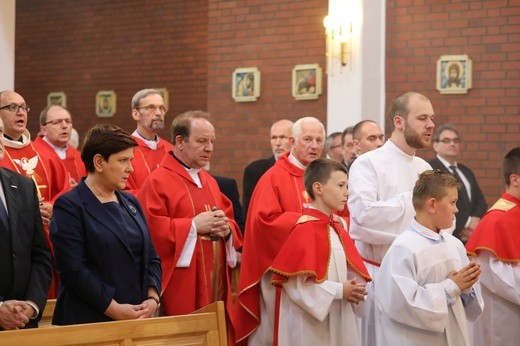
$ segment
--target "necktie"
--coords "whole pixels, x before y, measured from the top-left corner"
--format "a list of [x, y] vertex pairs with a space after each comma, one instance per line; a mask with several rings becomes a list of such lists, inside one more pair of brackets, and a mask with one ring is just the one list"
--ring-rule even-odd
[[461, 198], [463, 195], [469, 202], [469, 196], [465, 185], [463, 181], [457, 171], [456, 166], [452, 165], [449, 167], [452, 173], [456, 178], [459, 182], [461, 186], [460, 187], [460, 192], [461, 196], [460, 195], [459, 200], [463, 198]]

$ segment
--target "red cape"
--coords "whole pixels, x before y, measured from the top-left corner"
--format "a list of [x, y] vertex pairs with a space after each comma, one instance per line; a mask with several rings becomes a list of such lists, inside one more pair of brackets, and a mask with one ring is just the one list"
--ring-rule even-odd
[[330, 217], [315, 209], [305, 209], [303, 215], [293, 229], [287, 240], [281, 249], [278, 255], [269, 269], [274, 272], [272, 282], [276, 285], [281, 285], [289, 279], [289, 277], [305, 274], [310, 274], [314, 276], [316, 283], [320, 283], [327, 279], [327, 272], [329, 267], [330, 257], [330, 251], [329, 226], [332, 226], [338, 235], [343, 246], [348, 265], [367, 281], [371, 281], [370, 276], [352, 240], [346, 231], [337, 223], [332, 221]]
[[466, 249], [470, 255], [476, 255], [481, 251], [491, 251], [497, 259], [504, 262], [520, 262], [520, 199], [517, 198], [507, 193], [503, 193], [501, 198], [494, 204], [483, 218], [474, 231], [466, 244]]
[[[235, 309], [237, 326], [236, 330], [237, 342], [246, 341], [247, 337], [256, 330], [260, 322], [260, 282], [262, 277], [271, 265], [290, 233], [293, 227], [301, 216], [304, 209], [311, 201], [305, 190], [303, 180], [304, 170], [292, 164], [288, 159], [289, 153], [285, 153], [277, 161], [261, 178], [254, 190], [248, 212], [246, 223], [242, 262], [239, 281], [237, 301]], [[348, 218], [348, 211], [346, 207], [339, 215]]]

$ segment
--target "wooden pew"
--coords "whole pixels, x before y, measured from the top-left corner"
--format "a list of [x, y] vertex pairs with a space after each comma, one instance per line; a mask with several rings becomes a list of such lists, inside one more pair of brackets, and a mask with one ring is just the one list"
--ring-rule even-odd
[[52, 322], [52, 318], [54, 311], [56, 303], [56, 299], [51, 299], [47, 300], [46, 305], [43, 312], [41, 320], [39, 322], [39, 326], [40, 328], [44, 327], [48, 327], [51, 326]]
[[219, 301], [189, 315], [169, 317], [161, 317], [149, 319], [120, 321], [64, 326], [53, 326], [53, 328], [43, 328], [0, 332], [0, 345], [46, 345], [51, 346], [80, 345], [122, 345], [126, 346], [135, 345], [201, 345], [222, 346], [227, 345], [225, 310], [224, 303]]

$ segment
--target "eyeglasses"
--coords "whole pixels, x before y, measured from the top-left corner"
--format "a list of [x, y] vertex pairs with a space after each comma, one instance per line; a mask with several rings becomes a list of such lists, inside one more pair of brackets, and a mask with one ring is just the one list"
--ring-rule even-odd
[[43, 124], [44, 126], [50, 124], [54, 126], [61, 125], [64, 121], [67, 125], [72, 124], [72, 120], [69, 118], [65, 118], [67, 119], [57, 119], [49, 121], [48, 121]]
[[459, 144], [460, 142], [460, 138], [442, 138], [444, 139], [440, 139], [436, 142], [441, 142], [445, 144], [450, 144], [452, 141], [455, 144]]
[[155, 112], [158, 110], [163, 114], [167, 112], [167, 110], [165, 106], [161, 105], [162, 106], [150, 105], [146, 105], [148, 106], [138, 107], [136, 108], [137, 110], [144, 109], [149, 112]]
[[26, 113], [27, 113], [30, 111], [30, 107], [27, 105], [20, 105], [12, 103], [1, 107], [0, 106], [0, 110], [7, 109], [11, 112], [15, 112], [17, 113], [21, 110]]

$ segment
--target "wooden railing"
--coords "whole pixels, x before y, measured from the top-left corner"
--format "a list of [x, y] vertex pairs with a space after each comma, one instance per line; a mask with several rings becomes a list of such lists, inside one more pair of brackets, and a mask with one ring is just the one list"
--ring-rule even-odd
[[[52, 328], [43, 328], [0, 332], [0, 345], [46, 345], [50, 346], [67, 345], [122, 345], [126, 346], [133, 345], [211, 345], [227, 345], [225, 310], [224, 303], [219, 301], [188, 315], [168, 317], [161, 317], [148, 319], [119, 321], [63, 326], [52, 326]], [[48, 311], [53, 310], [54, 303], [50, 302]]]

